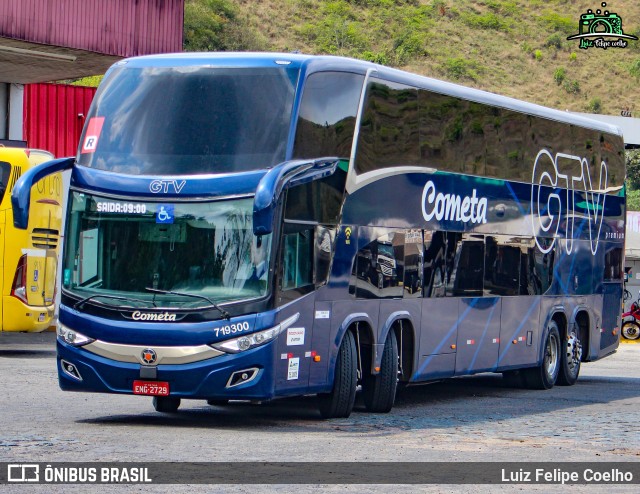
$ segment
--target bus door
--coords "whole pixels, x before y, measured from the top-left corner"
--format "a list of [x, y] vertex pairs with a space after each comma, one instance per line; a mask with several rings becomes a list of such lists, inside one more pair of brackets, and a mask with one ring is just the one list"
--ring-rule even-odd
[[605, 249], [604, 262], [603, 285], [603, 297], [602, 320], [600, 339], [600, 351], [599, 356], [607, 355], [617, 348], [619, 341], [620, 326], [621, 322], [620, 317], [621, 313], [620, 302], [622, 298], [623, 282], [623, 248], [620, 244], [607, 243], [599, 247]]
[[[0, 273], [5, 273], [4, 255], [6, 228], [6, 212], [9, 205], [9, 198], [10, 194], [9, 185], [11, 177], [12, 166], [8, 163], [0, 160], [0, 205], [3, 207], [0, 207]], [[2, 294], [4, 294], [4, 274], [0, 278], [0, 330], [3, 314]]]
[[51, 306], [55, 299], [58, 259], [58, 246], [62, 221], [62, 175], [58, 173], [46, 177], [32, 186], [29, 226], [29, 239], [27, 248], [23, 250], [23, 254], [27, 254], [26, 272], [27, 292], [27, 304], [31, 306]]
[[309, 371], [311, 356], [311, 343], [314, 319], [314, 304], [313, 255], [315, 227], [308, 224], [284, 223], [279, 264], [280, 268], [278, 294], [278, 305], [286, 307], [279, 316], [283, 320], [298, 312], [300, 318], [279, 336], [276, 360], [276, 393], [280, 394], [297, 389], [307, 388], [309, 381]]

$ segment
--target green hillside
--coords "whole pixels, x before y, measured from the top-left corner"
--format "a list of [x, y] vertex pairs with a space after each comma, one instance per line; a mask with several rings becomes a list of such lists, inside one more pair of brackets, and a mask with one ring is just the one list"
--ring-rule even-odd
[[580, 49], [578, 40], [566, 41], [567, 36], [577, 34], [580, 15], [591, 9], [607, 10], [620, 16], [625, 34], [640, 36], [640, 3], [635, 0], [612, 0], [603, 8], [600, 1], [540, 0], [399, 0], [185, 0], [185, 50], [235, 50], [300, 51], [304, 53], [345, 55], [368, 60], [562, 109], [619, 115], [622, 109], [639, 112], [640, 56], [640, 41], [629, 41], [627, 48], [598, 48]]

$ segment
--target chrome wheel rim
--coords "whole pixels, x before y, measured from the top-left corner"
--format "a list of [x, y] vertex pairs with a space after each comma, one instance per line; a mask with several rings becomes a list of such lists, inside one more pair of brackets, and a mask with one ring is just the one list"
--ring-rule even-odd
[[545, 355], [544, 364], [547, 375], [551, 378], [556, 375], [558, 368], [558, 343], [557, 338], [555, 334], [551, 333], [548, 338], [545, 350]]
[[567, 341], [566, 350], [566, 358], [568, 369], [572, 374], [576, 373], [579, 367], [581, 361], [582, 355], [582, 348], [581, 341], [575, 333], [571, 333], [568, 337]]

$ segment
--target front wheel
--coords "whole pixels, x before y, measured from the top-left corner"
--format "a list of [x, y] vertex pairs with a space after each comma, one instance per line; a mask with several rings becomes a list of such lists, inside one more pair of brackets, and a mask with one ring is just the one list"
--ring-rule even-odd
[[580, 370], [583, 349], [581, 340], [578, 334], [573, 330], [568, 335], [561, 354], [561, 360], [560, 371], [558, 377], [557, 384], [567, 386], [574, 385], [578, 378]]
[[534, 389], [549, 389], [553, 387], [556, 382], [559, 373], [560, 365], [560, 337], [557, 324], [551, 320], [547, 329], [547, 334], [543, 345], [544, 351], [543, 359], [541, 365], [537, 367], [525, 369], [522, 372], [523, 378], [527, 388]]
[[630, 340], [637, 340], [640, 336], [640, 326], [634, 321], [628, 321], [623, 323], [621, 332], [623, 337]]
[[397, 339], [393, 330], [389, 332], [386, 339], [383, 351], [380, 371], [378, 375], [367, 374], [363, 380], [362, 390], [365, 407], [369, 412], [380, 413], [387, 413], [391, 410], [395, 400], [398, 378], [398, 372], [399, 368]]
[[333, 388], [331, 392], [322, 394], [318, 394], [318, 404], [320, 412], [323, 418], [330, 418], [349, 417], [354, 407], [357, 382], [357, 356], [355, 340], [353, 334], [347, 330], [339, 349], [336, 364]]

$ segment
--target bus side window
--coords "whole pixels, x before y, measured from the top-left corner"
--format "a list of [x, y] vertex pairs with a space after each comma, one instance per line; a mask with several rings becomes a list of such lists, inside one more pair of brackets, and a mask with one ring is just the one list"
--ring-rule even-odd
[[501, 235], [487, 236], [485, 240], [484, 294], [487, 296], [497, 295], [508, 296], [517, 295], [519, 290], [520, 280], [520, 249], [519, 242], [511, 236]]
[[[482, 235], [466, 234], [462, 234], [455, 248], [454, 272], [447, 281], [447, 296], [479, 297], [483, 295], [484, 255], [484, 239]], [[454, 246], [449, 245], [449, 250]]]
[[623, 251], [621, 247], [617, 247], [612, 249], [607, 250], [605, 256], [605, 268], [603, 277], [605, 281], [618, 281], [622, 280], [622, 265]]
[[422, 297], [423, 287], [423, 256], [424, 248], [422, 230], [411, 229], [406, 231], [405, 236], [404, 267], [404, 297], [409, 298], [418, 298]]
[[424, 297], [445, 297], [445, 291], [447, 267], [446, 248], [446, 237], [444, 232], [440, 231], [431, 232], [426, 230], [425, 234], [424, 271]]
[[324, 285], [328, 281], [331, 263], [333, 245], [335, 238], [336, 231], [335, 228], [329, 228], [319, 225], [315, 228], [314, 257], [314, 262], [315, 282], [316, 286]]
[[11, 173], [11, 166], [9, 163], [0, 161], [0, 202], [2, 202], [4, 195], [7, 190]]
[[283, 254], [282, 261], [283, 265], [282, 290], [289, 290], [313, 284], [312, 273], [312, 248], [313, 230], [304, 230], [299, 232], [284, 234], [283, 245]]
[[[551, 286], [553, 281], [553, 277], [555, 257], [555, 248], [552, 248], [548, 253], [544, 253], [537, 247], [533, 249], [534, 263], [534, 270], [536, 279], [540, 286], [540, 293], [544, 294]], [[542, 244], [542, 247], [546, 250], [553, 239], [542, 238], [537, 240]]]
[[402, 298], [403, 294], [404, 266], [404, 249], [405, 231], [382, 235], [359, 250], [356, 259], [356, 288], [355, 292], [356, 298]]

